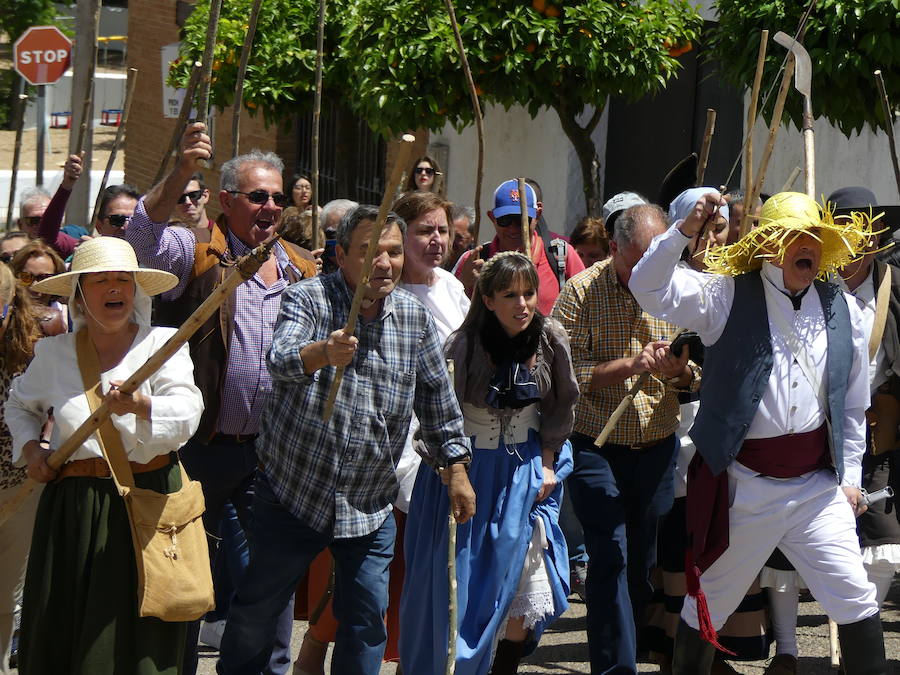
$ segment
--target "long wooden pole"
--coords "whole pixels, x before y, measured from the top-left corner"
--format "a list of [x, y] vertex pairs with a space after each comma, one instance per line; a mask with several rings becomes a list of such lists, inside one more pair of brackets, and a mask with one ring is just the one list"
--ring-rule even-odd
[[802, 170], [799, 166], [795, 166], [789, 175], [782, 187], [780, 192], [785, 192], [790, 191], [793, 187]]
[[[206, 124], [208, 116], [212, 69], [214, 61], [214, 54], [219, 20], [221, 12], [222, 0], [210, 0], [210, 4], [206, 40], [203, 55], [199, 83], [197, 107], [197, 121]], [[196, 159], [196, 166], [200, 169], [206, 168], [209, 164], [205, 159]]]
[[[744, 184], [745, 204], [747, 199], [752, 196], [753, 186], [753, 132], [757, 115], [758, 102], [763, 74], [769, 33], [768, 29], [761, 32], [757, 63], [748, 110], [746, 129], [747, 140], [744, 155]], [[750, 230], [749, 211], [745, 205], [744, 213], [740, 225], [740, 232], [741, 236]]]
[[24, 93], [24, 79], [19, 77], [19, 92], [16, 102], [16, 134], [15, 138], [13, 160], [11, 173], [9, 197], [7, 213], [6, 230], [9, 231], [12, 227], [17, 177], [21, 154], [22, 141], [24, 126], [24, 115], [28, 97]]
[[894, 116], [886, 90], [881, 70], [875, 70], [874, 74], [881, 101], [885, 122], [885, 130], [887, 134], [889, 142], [892, 163], [895, 179], [899, 194], [900, 192], [900, 164], [898, 164], [898, 159], [893, 126]]
[[319, 211], [318, 206], [320, 195], [320, 164], [319, 160], [320, 148], [320, 136], [324, 50], [324, 35], [326, 8], [326, 0], [319, 0], [317, 35], [317, 48], [315, 70], [315, 86], [312, 135], [312, 165], [311, 206], [312, 244], [313, 250], [320, 249]]
[[[127, 395], [132, 393], [182, 347], [231, 294], [238, 285], [251, 278], [269, 257], [272, 248], [281, 236], [276, 234], [237, 261], [234, 269], [228, 276], [188, 318], [170, 339], [161, 347], [118, 388]], [[47, 458], [47, 465], [57, 471], [111, 415], [108, 405], [104, 402], [86, 421]], [[11, 498], [0, 505], [0, 526], [19, 508], [38, 484], [29, 478]]]
[[697, 169], [695, 184], [697, 187], [702, 186], [705, 176], [712, 139], [715, 131], [716, 115], [716, 111], [711, 108], [707, 110], [705, 129]]
[[95, 224], [97, 219], [104, 192], [119, 149], [123, 142], [136, 84], [138, 69], [129, 68], [122, 116], [106, 166], [94, 205], [92, 216], [89, 225]]
[[232, 121], [232, 157], [239, 155], [240, 129], [240, 119], [243, 106], [243, 92], [246, 70], [253, 44], [262, 0], [254, 0], [251, 10], [248, 26], [243, 45], [238, 69], [233, 108]]
[[[395, 195], [410, 159], [415, 137], [410, 134], [405, 134], [401, 137], [390, 178], [386, 184], [379, 211], [371, 233], [360, 277], [355, 289], [347, 322], [343, 329], [346, 334], [354, 334], [360, 308], [370, 276], [383, 227]], [[322, 412], [323, 421], [328, 422], [331, 417], [343, 377], [344, 367], [338, 366]]]
[[80, 155], [85, 149], [85, 141], [89, 125], [92, 124], [93, 112], [94, 80], [93, 77], [88, 87], [88, 94], [83, 103], [82, 111], [77, 133], [76, 142], [74, 146], [75, 150], [74, 154]]
[[481, 215], [480, 206], [481, 190], [483, 178], [484, 140], [483, 116], [476, 88], [466, 54], [452, 0], [443, 0], [449, 16], [472, 104], [476, 128], [478, 148], [474, 202], [475, 218], [473, 226], [473, 241], [477, 247], [480, 233], [480, 219]]
[[[454, 675], [457, 657], [458, 617], [458, 588], [456, 562], [457, 522], [453, 512], [453, 504], [450, 502], [448, 521], [448, 549], [447, 553], [448, 569], [448, 648], [445, 675]], [[451, 384], [455, 386], [455, 362], [450, 358], [447, 362]]]
[[518, 190], [520, 207], [521, 221], [521, 232], [523, 247], [526, 257], [531, 258], [531, 241], [530, 220], [527, 209], [528, 198], [527, 191], [527, 185], [523, 176], [518, 179]]
[[167, 148], [163, 156], [157, 173], [153, 181], [153, 185], [157, 184], [162, 180], [169, 162], [170, 158], [175, 150], [177, 145], [183, 134], [191, 109], [193, 106], [194, 97], [201, 73], [201, 63], [197, 60], [193, 65], [191, 75], [185, 92], [180, 111]]

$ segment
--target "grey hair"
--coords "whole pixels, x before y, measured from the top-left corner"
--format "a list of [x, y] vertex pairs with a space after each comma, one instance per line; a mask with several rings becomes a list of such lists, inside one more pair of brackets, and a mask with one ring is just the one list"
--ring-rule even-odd
[[[376, 221], [378, 216], [379, 208], [373, 205], [360, 205], [344, 214], [336, 233], [336, 242], [346, 253], [350, 250], [353, 233], [361, 222], [367, 220]], [[407, 227], [405, 221], [397, 214], [392, 211], [387, 214], [385, 225], [395, 224], [399, 227], [401, 234], [405, 235]]]
[[464, 217], [469, 221], [468, 229], [470, 234], [474, 234], [475, 210], [473, 207], [456, 205], [455, 204], [451, 207], [450, 216], [451, 223]]
[[667, 222], [665, 213], [659, 205], [651, 204], [635, 205], [621, 213], [615, 220], [613, 239], [619, 247], [625, 247], [634, 243], [636, 234], [639, 229], [639, 225], [657, 217], [664, 226]]
[[284, 163], [278, 155], [272, 152], [263, 152], [258, 149], [253, 149], [249, 152], [235, 157], [225, 162], [221, 167], [220, 180], [220, 189], [224, 191], [233, 191], [239, 189], [238, 175], [245, 164], [260, 165], [276, 171], [281, 175], [284, 170]]
[[20, 204], [19, 213], [20, 218], [25, 218], [25, 208], [26, 206], [39, 200], [45, 200], [49, 202], [51, 200], [51, 196], [47, 190], [39, 186], [34, 187], [23, 190], [20, 194], [19, 199]]
[[[728, 192], [726, 196], [729, 197], [729, 205], [736, 205], [743, 204], [746, 198], [745, 190], [733, 190]], [[755, 202], [755, 206], [762, 206], [763, 203], [761, 197], [757, 196]]]
[[349, 211], [358, 207], [360, 203], [347, 199], [335, 199], [326, 203], [322, 208], [320, 212], [320, 221], [323, 227], [327, 228], [329, 220], [333, 215], [340, 220]]

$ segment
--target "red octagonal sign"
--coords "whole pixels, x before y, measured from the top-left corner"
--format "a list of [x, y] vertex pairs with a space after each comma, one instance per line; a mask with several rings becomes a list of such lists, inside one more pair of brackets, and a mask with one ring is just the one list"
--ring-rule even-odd
[[59, 80], [69, 67], [72, 43], [56, 26], [33, 26], [25, 31], [14, 45], [14, 61], [17, 72], [30, 83], [34, 85], [52, 84]]

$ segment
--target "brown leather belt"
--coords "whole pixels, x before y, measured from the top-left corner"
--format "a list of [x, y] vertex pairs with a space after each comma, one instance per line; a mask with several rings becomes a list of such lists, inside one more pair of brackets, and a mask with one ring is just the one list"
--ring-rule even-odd
[[[90, 458], [67, 462], [59, 471], [57, 480], [72, 477], [86, 477], [107, 478], [111, 476], [108, 464], [104, 458]], [[175, 452], [163, 455], [159, 455], [146, 463], [129, 462], [133, 473], [138, 474], [156, 470], [173, 464], [176, 460]]]

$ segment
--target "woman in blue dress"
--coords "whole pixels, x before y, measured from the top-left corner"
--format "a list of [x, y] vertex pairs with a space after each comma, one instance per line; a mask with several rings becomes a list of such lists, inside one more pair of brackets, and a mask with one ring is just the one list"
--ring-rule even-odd
[[[571, 448], [567, 438], [572, 428], [578, 389], [572, 367], [568, 339], [561, 325], [537, 312], [538, 276], [532, 262], [519, 252], [498, 253], [484, 264], [466, 321], [445, 344], [445, 355], [455, 364], [455, 385], [474, 452], [468, 475], [476, 493], [476, 515], [457, 529], [458, 630], [457, 675], [515, 674], [520, 658], [534, 649], [544, 629], [567, 609], [569, 571], [566, 544], [558, 523], [563, 480], [572, 470]], [[401, 662], [404, 672], [426, 675], [444, 673], [448, 635], [447, 534], [448, 506], [446, 491], [437, 472], [420, 470], [413, 491], [406, 528], [406, 579], [401, 607]]]

